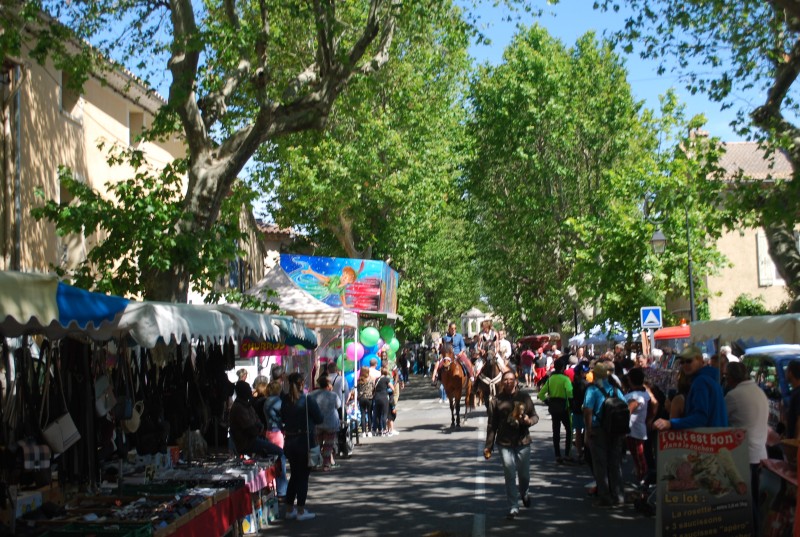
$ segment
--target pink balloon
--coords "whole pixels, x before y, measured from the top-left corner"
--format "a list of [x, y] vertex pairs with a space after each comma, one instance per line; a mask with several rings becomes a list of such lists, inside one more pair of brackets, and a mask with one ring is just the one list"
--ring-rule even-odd
[[352, 342], [347, 345], [346, 350], [346, 355], [349, 361], [353, 361], [360, 360], [364, 355], [365, 350], [363, 344], [355, 342]]

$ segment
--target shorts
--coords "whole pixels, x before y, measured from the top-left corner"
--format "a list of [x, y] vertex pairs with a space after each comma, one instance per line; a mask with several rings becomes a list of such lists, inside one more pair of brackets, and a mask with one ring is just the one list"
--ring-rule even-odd
[[532, 371], [532, 366], [527, 366], [523, 365], [522, 368], [522, 370], [523, 374], [528, 376], [531, 375]]
[[582, 413], [572, 413], [572, 426], [573, 430], [581, 430], [585, 429], [585, 424], [584, 417]]

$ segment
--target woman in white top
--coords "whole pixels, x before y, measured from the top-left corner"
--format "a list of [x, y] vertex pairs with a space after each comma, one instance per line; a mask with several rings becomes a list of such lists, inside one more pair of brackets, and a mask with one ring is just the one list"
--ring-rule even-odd
[[648, 469], [644, 453], [644, 443], [647, 438], [647, 420], [650, 397], [643, 385], [644, 381], [644, 372], [642, 368], [632, 368], [627, 375], [631, 389], [625, 396], [631, 414], [630, 421], [630, 432], [626, 439], [628, 450], [632, 455], [638, 482], [642, 482], [646, 477]]

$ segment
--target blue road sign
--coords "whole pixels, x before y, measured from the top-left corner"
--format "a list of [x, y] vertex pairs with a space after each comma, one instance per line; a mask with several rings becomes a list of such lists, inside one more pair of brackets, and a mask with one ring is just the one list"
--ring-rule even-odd
[[653, 306], [649, 306], [640, 308], [640, 320], [642, 328], [662, 328], [662, 311], [661, 307]]

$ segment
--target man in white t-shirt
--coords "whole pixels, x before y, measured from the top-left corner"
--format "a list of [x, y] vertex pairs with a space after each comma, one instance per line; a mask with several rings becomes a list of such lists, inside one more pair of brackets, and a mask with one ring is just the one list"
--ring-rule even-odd
[[497, 363], [501, 370], [501, 371], [505, 371], [509, 369], [510, 359], [512, 352], [512, 348], [510, 342], [506, 338], [506, 334], [505, 330], [500, 330], [498, 334], [499, 334]]

